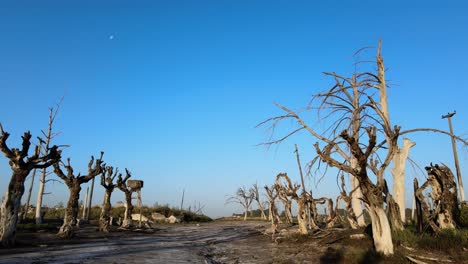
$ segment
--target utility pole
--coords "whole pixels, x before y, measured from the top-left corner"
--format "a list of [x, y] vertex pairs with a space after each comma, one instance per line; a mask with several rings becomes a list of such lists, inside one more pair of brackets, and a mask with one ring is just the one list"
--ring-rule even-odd
[[448, 113], [447, 115], [443, 115], [442, 118], [443, 119], [447, 118], [448, 120], [450, 131], [451, 138], [453, 151], [457, 176], [457, 178], [459, 190], [461, 202], [465, 201], [464, 188], [463, 189], [462, 177], [459, 165], [457, 152], [456, 148], [456, 144], [454, 136], [452, 123], [451, 118], [456, 114], [456, 110], [452, 113]]

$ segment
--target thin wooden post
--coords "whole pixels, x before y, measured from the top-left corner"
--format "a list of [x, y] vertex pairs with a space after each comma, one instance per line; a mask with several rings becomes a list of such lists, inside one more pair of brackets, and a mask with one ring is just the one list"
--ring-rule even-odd
[[448, 120], [452, 145], [456, 171], [457, 175], [458, 187], [459, 187], [460, 199], [461, 202], [465, 201], [464, 189], [463, 186], [462, 177], [459, 164], [457, 151], [456, 148], [456, 144], [454, 136], [452, 123], [451, 118], [456, 114], [455, 110], [453, 113], [449, 113], [446, 115], [442, 116], [442, 120], [443, 119], [447, 118]]

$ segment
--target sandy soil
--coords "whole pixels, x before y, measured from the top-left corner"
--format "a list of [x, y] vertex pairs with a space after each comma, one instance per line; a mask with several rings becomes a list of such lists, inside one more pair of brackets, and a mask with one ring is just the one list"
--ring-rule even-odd
[[[350, 234], [363, 231], [341, 230], [334, 230], [324, 231], [304, 237], [299, 236], [283, 237], [277, 237], [275, 241], [263, 233], [269, 225], [264, 222], [243, 222], [217, 221], [212, 223], [194, 224], [160, 225], [151, 232], [112, 232], [106, 235], [98, 232], [96, 226], [89, 225], [82, 227], [75, 238], [68, 240], [63, 240], [56, 237], [54, 233], [48, 232], [31, 233], [23, 232], [17, 235], [20, 246], [12, 249], [0, 248], [0, 264], [5, 263], [397, 263], [408, 263], [404, 257], [387, 260], [365, 253], [372, 245], [371, 239], [349, 240]], [[360, 260], [354, 259], [353, 256], [359, 256]], [[296, 226], [289, 229], [295, 230]]]

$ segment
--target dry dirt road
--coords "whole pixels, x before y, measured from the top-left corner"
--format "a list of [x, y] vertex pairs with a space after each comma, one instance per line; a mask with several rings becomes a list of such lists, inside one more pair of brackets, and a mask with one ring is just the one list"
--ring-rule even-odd
[[[269, 237], [261, 234], [267, 224], [256, 222], [213, 222], [201, 224], [167, 225], [158, 227], [157, 231], [152, 234], [137, 234], [113, 235], [106, 238], [89, 238], [68, 243], [62, 242], [48, 243], [46, 238], [39, 247], [24, 247], [12, 249], [0, 249], [0, 263], [125, 263], [271, 263], [274, 259], [275, 250], [280, 250], [271, 242]], [[281, 261], [284, 262], [284, 252], [282, 252]], [[297, 257], [298, 251], [292, 254]]]

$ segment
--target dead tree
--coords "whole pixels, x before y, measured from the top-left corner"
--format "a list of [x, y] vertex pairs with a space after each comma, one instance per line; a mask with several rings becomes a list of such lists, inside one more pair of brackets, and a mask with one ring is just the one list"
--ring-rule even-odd
[[[276, 104], [286, 114], [265, 120], [259, 125], [270, 124], [273, 130], [282, 120], [291, 119], [296, 121], [297, 127], [287, 134], [264, 144], [277, 144], [301, 131], [306, 131], [316, 139], [315, 150], [319, 158], [312, 162], [310, 166], [316, 166], [324, 163], [328, 166], [336, 168], [355, 177], [363, 195], [362, 200], [367, 208], [372, 222], [373, 238], [376, 251], [386, 255], [393, 255], [393, 247], [390, 224], [384, 205], [390, 194], [384, 192], [385, 181], [384, 176], [387, 168], [397, 153], [399, 137], [407, 133], [430, 131], [452, 136], [449, 132], [427, 128], [419, 128], [402, 131], [399, 126], [392, 125], [389, 113], [387, 98], [387, 86], [385, 78], [385, 69], [379, 42], [376, 59], [377, 73], [372, 71], [355, 73], [350, 77], [346, 77], [333, 73], [324, 73], [335, 80], [333, 87], [314, 96], [309, 106], [305, 110], [318, 110], [318, 119], [322, 122], [326, 120], [330, 122], [326, 128], [319, 130], [319, 126], [311, 126], [296, 112], [284, 106]], [[453, 137], [467, 145], [467, 142], [459, 137]]]
[[70, 158], [67, 159], [67, 164], [63, 164], [67, 172], [67, 175], [63, 172], [59, 163], [54, 164], [54, 172], [58, 177], [62, 179], [67, 186], [70, 192], [66, 210], [65, 213], [64, 221], [57, 235], [63, 238], [69, 238], [73, 236], [74, 232], [74, 227], [79, 223], [77, 223], [79, 207], [79, 197], [81, 189], [81, 185], [88, 182], [102, 172], [104, 168], [103, 167], [104, 165], [102, 159], [104, 152], [101, 152], [99, 159], [95, 160], [93, 155], [88, 164], [88, 171], [87, 175], [82, 176], [81, 174], [75, 175], [72, 167], [70, 163]]
[[289, 201], [295, 200], [298, 208], [297, 214], [299, 233], [304, 234], [308, 234], [307, 221], [307, 204], [308, 200], [307, 193], [303, 192], [301, 195], [297, 195], [297, 191], [302, 186], [298, 184], [293, 185], [290, 179], [286, 173], [281, 173], [277, 175], [276, 184], [277, 192], [282, 194], [287, 197], [291, 197]]
[[1, 206], [0, 215], [0, 239], [3, 245], [8, 247], [15, 245], [16, 227], [18, 220], [18, 214], [21, 207], [21, 199], [25, 190], [24, 185], [26, 178], [32, 169], [41, 169], [46, 168], [56, 163], [60, 160], [61, 154], [57, 146], [54, 146], [41, 155], [40, 151], [37, 145], [32, 156], [28, 156], [29, 149], [31, 144], [31, 135], [29, 131], [24, 133], [22, 137], [22, 149], [16, 148], [10, 149], [6, 142], [10, 134], [4, 131], [0, 123], [0, 149], [8, 160], [12, 171], [12, 175], [3, 201]]
[[349, 224], [352, 229], [357, 229], [358, 225], [357, 218], [354, 211], [352, 207], [351, 199], [351, 195], [354, 190], [355, 192], [355, 189], [350, 192], [351, 193], [349, 196], [347, 193], [345, 187], [344, 175], [342, 173], [341, 178], [341, 190], [340, 195], [337, 197], [336, 202], [336, 206], [335, 211], [338, 211], [339, 203], [341, 199], [345, 203], [346, 213], [346, 217]]
[[257, 202], [259, 209], [261, 212], [261, 218], [265, 220], [267, 219], [265, 213], [265, 211], [261, 202], [260, 199], [259, 189], [257, 183], [253, 184], [253, 185], [251, 189], [251, 193], [252, 192], [254, 197], [253, 199]]
[[265, 186], [266, 194], [268, 199], [269, 205], [269, 211], [271, 223], [272, 225], [271, 229], [273, 234], [277, 233], [278, 231], [278, 226], [281, 222], [275, 203], [277, 196], [278, 198], [278, 193], [275, 187], [275, 184], [271, 187]]
[[279, 200], [283, 203], [284, 207], [285, 221], [286, 223], [291, 224], [293, 223], [292, 208], [292, 200], [288, 198], [288, 196], [286, 192], [277, 184], [275, 184], [276, 191], [278, 195]]
[[[40, 140], [41, 149], [45, 150], [48, 149], [52, 139], [60, 134], [52, 132], [53, 124], [60, 108], [60, 105], [63, 99], [62, 97], [57, 104], [55, 110], [53, 107], [49, 108], [49, 119], [48, 124], [47, 131], [41, 130], [45, 140]], [[47, 174], [47, 168], [43, 168], [39, 180], [39, 185], [36, 202], [36, 209], [35, 214], [36, 224], [41, 224], [43, 219], [41, 212], [42, 204], [45, 188]]]
[[405, 203], [405, 173], [406, 163], [409, 153], [410, 149], [416, 144], [409, 139], [405, 138], [403, 140], [403, 144], [402, 148], [398, 147], [392, 161], [393, 165], [391, 172], [393, 176], [393, 190], [394, 198], [399, 207], [400, 214], [401, 220], [404, 224], [406, 222], [406, 218], [405, 211], [406, 208]]
[[[428, 179], [421, 187], [416, 189], [416, 196], [417, 200], [421, 205], [424, 215], [430, 227], [437, 233], [442, 229], [452, 229], [456, 227], [458, 219], [455, 218], [459, 215], [459, 210], [457, 196], [457, 188], [454, 176], [450, 169], [444, 165], [441, 166], [432, 164], [425, 168], [428, 174]], [[430, 197], [434, 206], [434, 210], [431, 211], [428, 205], [424, 199], [423, 191], [429, 187], [433, 190]]]
[[254, 199], [254, 193], [250, 190], [248, 190], [244, 187], [240, 187], [236, 192], [236, 194], [227, 198], [226, 203], [236, 203], [241, 205], [244, 209], [245, 210], [244, 215], [244, 221], [246, 221], [247, 220], [248, 212], [250, 208], [251, 204]]
[[109, 227], [111, 224], [110, 219], [111, 221], [110, 209], [111, 211], [111, 195], [114, 190], [116, 183], [114, 183], [114, 180], [118, 174], [118, 169], [116, 168], [114, 173], [114, 169], [112, 166], [108, 166], [101, 172], [101, 185], [105, 188], [105, 192], [99, 224], [99, 230], [102, 232], [109, 233]]
[[118, 176], [116, 185], [118, 189], [120, 189], [125, 195], [125, 201], [126, 199], [125, 207], [124, 222], [123, 220], [122, 226], [126, 228], [130, 227], [132, 223], [132, 216], [133, 208], [134, 208], [132, 204], [132, 190], [128, 185], [127, 187], [127, 182], [131, 175], [130, 171], [126, 168], [125, 167], [126, 175], [124, 179], [120, 173]]

